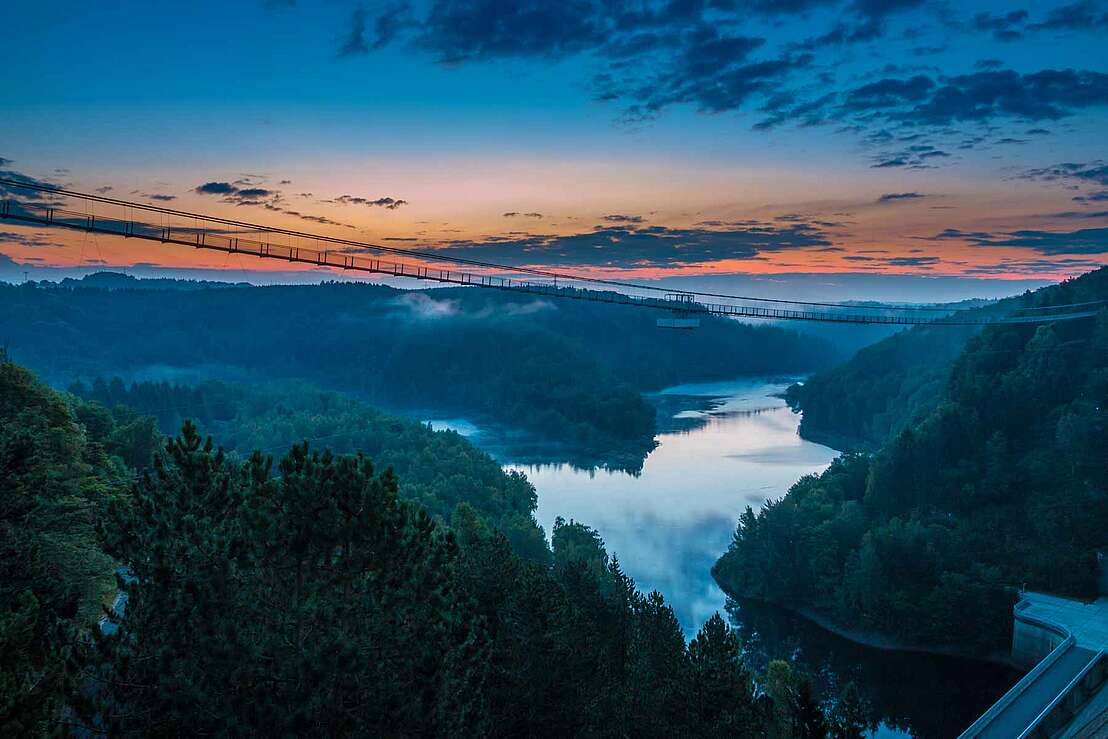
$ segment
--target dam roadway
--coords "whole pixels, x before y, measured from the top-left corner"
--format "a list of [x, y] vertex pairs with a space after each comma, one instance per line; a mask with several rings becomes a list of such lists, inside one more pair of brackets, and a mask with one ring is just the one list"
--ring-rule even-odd
[[1017, 663], [1034, 666], [1027, 674], [961, 735], [960, 739], [1011, 739], [1036, 737], [1067, 739], [1108, 736], [1108, 597], [1087, 603], [1027, 591], [1014, 608], [1012, 656]]

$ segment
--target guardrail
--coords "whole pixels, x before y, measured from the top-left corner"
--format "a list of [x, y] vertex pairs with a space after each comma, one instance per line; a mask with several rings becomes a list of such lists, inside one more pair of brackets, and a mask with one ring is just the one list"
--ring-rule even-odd
[[[1101, 649], [1069, 684], [1062, 690], [1017, 739], [1029, 739], [1049, 736], [1051, 728], [1059, 728], [1071, 719], [1075, 713], [1067, 703], [1076, 689], [1096, 690], [1105, 680], [1104, 669], [1093, 675], [1093, 679], [1086, 684], [1087, 679], [1094, 670], [1100, 668], [1105, 660], [1106, 651]], [[1050, 723], [1058, 726], [1050, 727]]]
[[1028, 672], [1007, 692], [958, 737], [958, 739], [970, 739], [977, 736], [1034, 683], [1037, 678], [1059, 659], [1064, 652], [1076, 642], [1072, 633], [1062, 625], [1029, 615], [1018, 613], [1031, 605], [1030, 601], [1024, 598], [1013, 607], [1014, 616], [1025, 621], [1052, 631], [1062, 637], [1062, 641], [1045, 657]]
[[[1016, 323], [1037, 323], [1095, 316], [1096, 310], [977, 319], [960, 316], [933, 318], [910, 315], [887, 315], [840, 311], [819, 311], [694, 301], [689, 294], [665, 299], [607, 290], [595, 290], [564, 285], [567, 279], [590, 283], [599, 281], [588, 277], [556, 276], [546, 281], [526, 280], [356, 256], [352, 252], [373, 251], [401, 256], [404, 250], [276, 229], [269, 231], [263, 226], [115, 201], [106, 203], [131, 217], [113, 217], [61, 208], [58, 200], [41, 203], [10, 199], [0, 202], [0, 219], [179, 245], [234, 254], [242, 254], [340, 270], [358, 271], [466, 286], [475, 286], [597, 302], [625, 304], [689, 314], [706, 314], [726, 317], [859, 324], [971, 326]], [[190, 227], [165, 222], [153, 223], [134, 218], [134, 210], [158, 212], [161, 219], [178, 218], [194, 223]], [[289, 245], [248, 237], [270, 232], [288, 238]], [[485, 269], [516, 269], [471, 261], [467, 263]], [[434, 261], [436, 254], [412, 253], [410, 257]], [[311, 248], [292, 244], [294, 240], [333, 248]], [[65, 192], [61, 197], [93, 198], [87, 195]], [[1055, 308], [1047, 307], [1035, 310], [1069, 310], [1069, 305]], [[537, 270], [518, 267], [518, 271], [542, 274]], [[644, 291], [658, 288], [638, 287]]]

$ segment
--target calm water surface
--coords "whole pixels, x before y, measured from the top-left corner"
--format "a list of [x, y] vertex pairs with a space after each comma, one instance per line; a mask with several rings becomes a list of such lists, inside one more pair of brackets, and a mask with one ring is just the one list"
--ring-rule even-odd
[[[624, 569], [644, 592], [659, 589], [673, 608], [689, 638], [713, 612], [728, 610], [727, 599], [711, 577], [710, 569], [729, 544], [739, 514], [748, 505], [756, 510], [768, 499], [780, 498], [799, 477], [826, 469], [838, 452], [798, 437], [799, 418], [779, 396], [790, 382], [773, 380], [741, 381], [676, 386], [651, 397], [659, 411], [658, 444], [637, 475], [601, 469], [584, 470], [567, 464], [514, 464], [512, 449], [497, 442], [495, 435], [460, 418], [431, 421], [434, 428], [454, 428], [504, 462], [506, 468], [524, 471], [538, 490], [538, 519], [549, 535], [556, 516], [577, 520], [597, 529]], [[1001, 666], [954, 658], [873, 649], [845, 640], [792, 613], [763, 604], [730, 604], [730, 618], [740, 629], [750, 657], [762, 670], [769, 659], [786, 658], [807, 668], [831, 692], [836, 683], [854, 680], [872, 705], [877, 737], [953, 737], [1018, 679], [1018, 673]]]
[[788, 385], [745, 381], [679, 386], [663, 391], [654, 401], [669, 412], [671, 429], [658, 435], [658, 447], [648, 456], [639, 475], [603, 470], [580, 470], [568, 465], [508, 466], [525, 472], [538, 491], [538, 519], [548, 534], [557, 515], [585, 523], [601, 532], [609, 552], [618, 556], [624, 569], [645, 593], [656, 588], [666, 596], [689, 637], [716, 611], [723, 612], [726, 599], [710, 575], [711, 567], [729, 544], [739, 514], [748, 504], [757, 510], [767, 498], [780, 497], [801, 476], [823, 470], [837, 454], [833, 449], [803, 440], [797, 435], [798, 417], [776, 396]]

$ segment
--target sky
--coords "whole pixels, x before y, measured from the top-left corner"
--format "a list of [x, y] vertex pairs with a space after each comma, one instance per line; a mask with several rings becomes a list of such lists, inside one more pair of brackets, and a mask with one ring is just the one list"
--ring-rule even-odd
[[[896, 290], [897, 285], [965, 283], [965, 295], [1064, 279], [1108, 262], [1108, 2], [947, 2], [943, 0], [515, 0], [350, 1], [260, 0], [131, 3], [13, 3], [6, 7], [0, 100], [0, 174], [189, 211], [472, 259], [640, 280], [698, 281], [718, 287], [764, 279], [792, 292], [801, 277], [823, 276], [818, 284]], [[0, 224], [0, 275], [45, 275], [104, 268], [171, 274], [228, 271], [290, 276], [289, 267], [162, 245]]]

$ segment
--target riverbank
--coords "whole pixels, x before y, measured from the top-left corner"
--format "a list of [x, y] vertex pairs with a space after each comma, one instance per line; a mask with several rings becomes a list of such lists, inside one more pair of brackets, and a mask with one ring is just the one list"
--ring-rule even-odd
[[786, 604], [739, 596], [731, 592], [716, 580], [717, 584], [729, 599], [751, 601], [775, 607], [797, 615], [807, 620], [824, 630], [859, 645], [879, 650], [932, 655], [987, 662], [1023, 671], [1023, 667], [1016, 663], [1008, 652], [1001, 652], [985, 655], [969, 652], [955, 645], [931, 645], [910, 643], [896, 639], [880, 632], [845, 627], [837, 624], [829, 618], [811, 609], [794, 607]]

